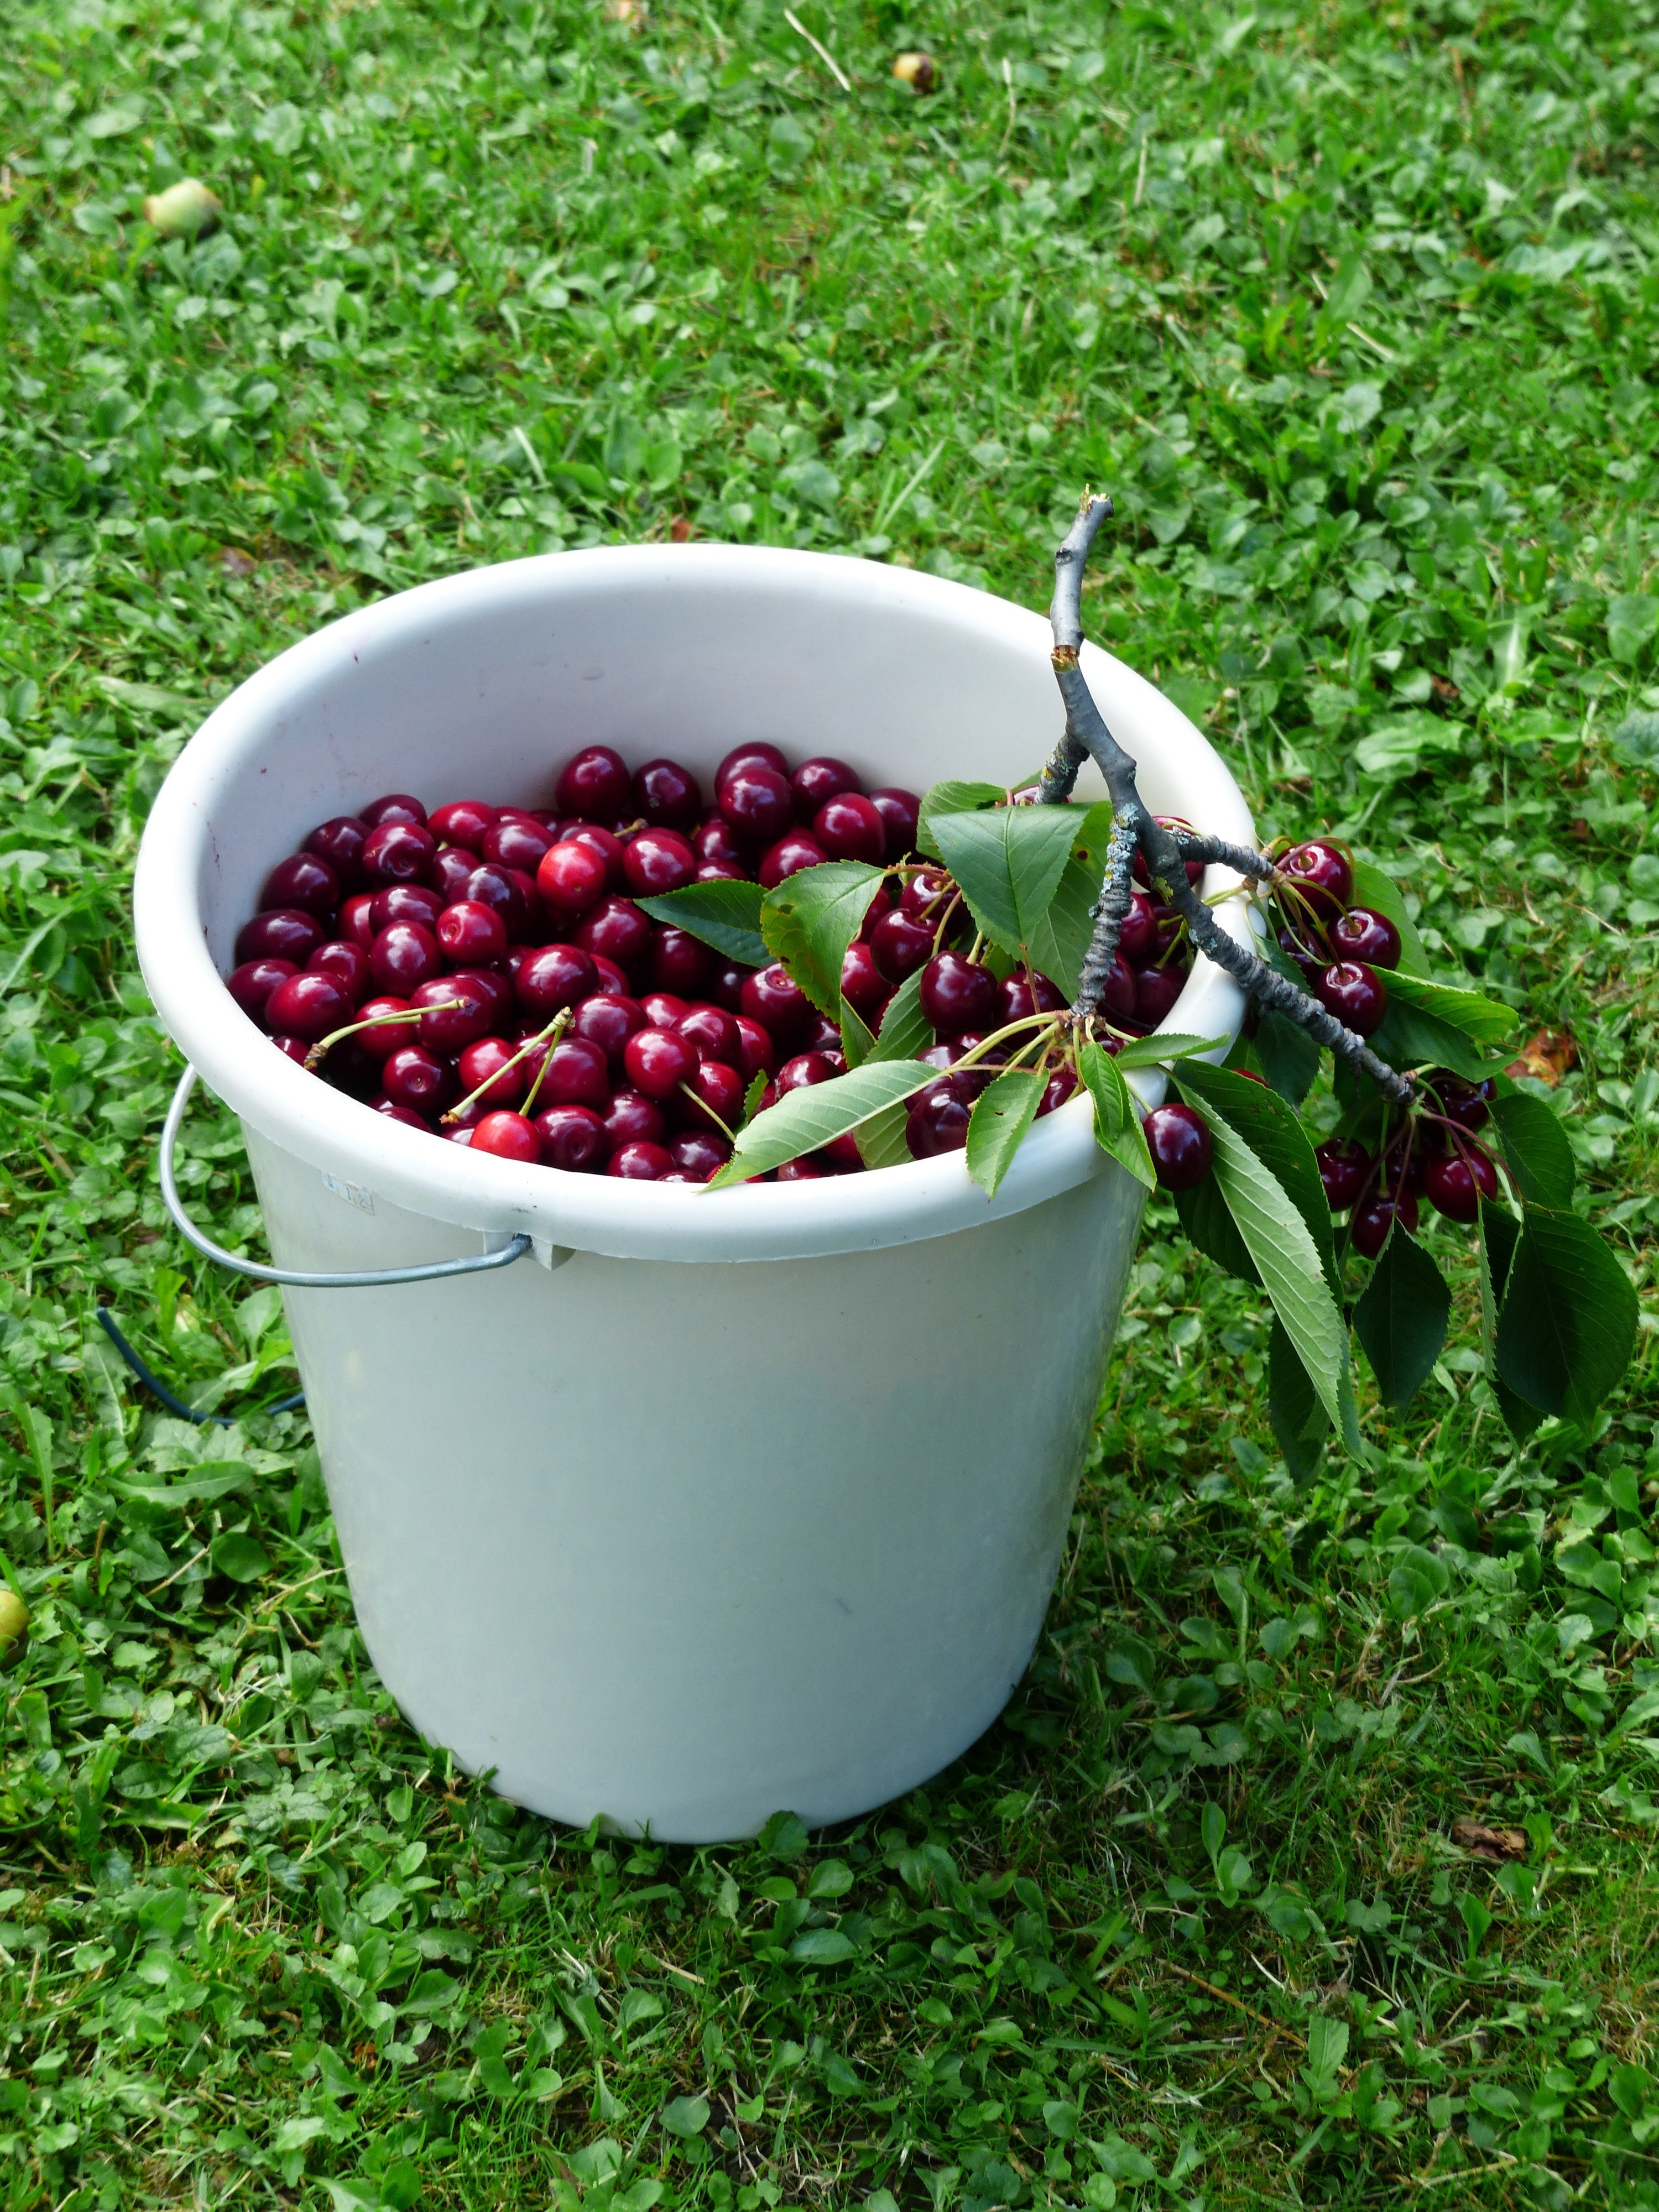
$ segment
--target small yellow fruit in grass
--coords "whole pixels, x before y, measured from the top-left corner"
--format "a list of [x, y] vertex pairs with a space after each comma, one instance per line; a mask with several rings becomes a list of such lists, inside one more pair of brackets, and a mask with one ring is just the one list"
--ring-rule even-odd
[[145, 218], [162, 237], [197, 237], [214, 228], [222, 210], [222, 204], [209, 187], [194, 179], [185, 179], [145, 199], [142, 208]]
[[895, 59], [891, 72], [894, 76], [908, 84], [920, 94], [927, 94], [934, 89], [938, 82], [938, 67], [933, 57], [923, 52], [908, 52], [899, 54]]
[[30, 1616], [28, 1608], [22, 1598], [8, 1586], [0, 1585], [0, 1652], [22, 1636], [29, 1624]]

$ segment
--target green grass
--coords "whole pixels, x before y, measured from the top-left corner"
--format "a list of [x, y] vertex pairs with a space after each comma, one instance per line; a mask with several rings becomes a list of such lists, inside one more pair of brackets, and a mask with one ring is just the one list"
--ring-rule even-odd
[[[6, 2209], [182, 2205], [899, 2207], [1659, 2204], [1655, 2008], [1656, 1400], [1652, 1333], [1593, 1439], [1550, 1426], [1516, 1453], [1480, 1376], [1468, 1251], [1436, 1231], [1460, 1289], [1455, 1344], [1407, 1421], [1366, 1411], [1376, 1460], [1293, 1487], [1267, 1430], [1263, 1313], [1152, 1219], [1044, 1640], [1005, 1719], [950, 1773], [845, 1833], [692, 1852], [558, 1832], [470, 1785], [403, 1725], [361, 1653], [304, 1417], [258, 1412], [294, 1384], [278, 1304], [191, 1264], [159, 1207], [152, 1145], [175, 1068], [132, 964], [126, 878], [147, 803], [202, 708], [293, 638], [383, 590], [526, 551], [674, 532], [815, 545], [922, 566], [1041, 605], [1052, 547], [1085, 478], [1121, 503], [1085, 604], [1093, 632], [1163, 681], [1222, 744], [1269, 833], [1327, 823], [1400, 873], [1433, 955], [1577, 1045], [1556, 1088], [1588, 1206], [1648, 1295], [1655, 1230], [1656, 803], [1659, 9], [1651, 0], [1245, 8], [798, 4], [855, 87], [845, 94], [777, 9], [661, 5], [640, 30], [532, 0], [380, 0], [380, 5], [15, 0], [5, 18], [0, 397], [0, 1070], [4, 1115], [0, 1545], [35, 1618], [3, 1673], [0, 2193]], [[185, 1177], [192, 1203], [231, 1242], [258, 1225], [234, 1128], [198, 1115]], [[163, 1375], [238, 1425], [194, 1431], [137, 1395], [92, 1319], [104, 1297]], [[139, 199], [185, 173], [221, 193], [226, 224], [197, 247], [155, 240]], [[179, 1510], [144, 1493], [203, 1458], [241, 1468], [241, 1486]], [[1462, 1816], [1524, 1832], [1525, 1857], [1494, 1867], [1454, 1841]], [[887, 77], [895, 49], [936, 52], [943, 88], [919, 100]], [[269, 1569], [233, 1582], [211, 1547], [242, 1530]], [[1011, 773], [1048, 743], [1011, 731]]]

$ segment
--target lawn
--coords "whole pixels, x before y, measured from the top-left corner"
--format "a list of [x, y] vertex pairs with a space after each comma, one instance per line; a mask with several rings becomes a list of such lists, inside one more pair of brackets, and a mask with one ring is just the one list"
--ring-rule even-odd
[[[8, 2212], [162, 2206], [775, 2208], [1659, 2204], [1655, 1506], [1656, 1027], [1659, 243], [1659, 7], [1651, 0], [1027, 6], [550, 4], [536, 0], [13, 0], [0, 30], [0, 635], [1, 1566], [34, 1616], [7, 1660], [0, 1854], [0, 2193]], [[1508, 1001], [1579, 1162], [1579, 1195], [1644, 1295], [1637, 1362], [1590, 1437], [1552, 1422], [1516, 1449], [1481, 1371], [1470, 1247], [1445, 1225], [1427, 1233], [1458, 1288], [1452, 1345], [1406, 1419], [1361, 1400], [1370, 1454], [1292, 1482], [1267, 1427], [1261, 1304], [1150, 1218], [1045, 1636], [1004, 1719], [950, 1772], [846, 1832], [808, 1837], [785, 1807], [755, 1844], [693, 1851], [558, 1831], [489, 1796], [404, 1726], [362, 1654], [306, 1421], [276, 1299], [198, 1264], [165, 1224], [152, 1147], [177, 1066], [135, 971], [126, 889], [146, 805], [205, 707], [290, 641], [386, 590], [521, 553], [659, 536], [781, 542], [911, 565], [1042, 605], [1050, 554], [1086, 480], [1118, 500], [1084, 604], [1091, 633], [1158, 679], [1214, 736], [1270, 835], [1325, 825], [1398, 877], [1438, 969]], [[259, 1247], [234, 1124], [196, 1113], [185, 1185], [221, 1237]], [[94, 1320], [102, 1301], [174, 1389], [232, 1425], [193, 1428], [135, 1386]], [[213, 234], [161, 242], [142, 198], [189, 173], [225, 204]], [[908, 47], [938, 58], [931, 96], [890, 77]]]

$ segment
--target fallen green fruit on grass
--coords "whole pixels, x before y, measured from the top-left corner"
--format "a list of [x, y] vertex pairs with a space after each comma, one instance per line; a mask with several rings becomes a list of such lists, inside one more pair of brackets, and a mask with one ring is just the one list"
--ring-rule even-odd
[[222, 210], [222, 204], [211, 190], [195, 179], [185, 179], [147, 198], [142, 203], [144, 217], [162, 237], [196, 237], [215, 228]]
[[21, 1637], [29, 1625], [30, 1616], [28, 1608], [21, 1596], [8, 1587], [0, 1587], [0, 1651], [3, 1650]]

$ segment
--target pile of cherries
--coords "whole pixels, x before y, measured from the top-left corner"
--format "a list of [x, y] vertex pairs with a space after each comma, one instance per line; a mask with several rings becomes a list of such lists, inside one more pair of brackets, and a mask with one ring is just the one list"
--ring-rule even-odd
[[[919, 799], [897, 787], [866, 792], [846, 763], [821, 756], [790, 768], [774, 745], [740, 746], [720, 765], [712, 810], [692, 773], [667, 758], [633, 771], [610, 746], [587, 746], [562, 768], [548, 811], [458, 800], [433, 810], [400, 793], [319, 824], [266, 878], [257, 912], [238, 934], [230, 994], [289, 1056], [391, 1118], [514, 1160], [635, 1179], [703, 1182], [728, 1158], [751, 1084], [764, 1075], [761, 1104], [845, 1071], [842, 1036], [777, 963], [755, 970], [726, 960], [687, 930], [653, 921], [636, 902], [702, 881], [752, 879], [768, 888], [824, 860], [851, 860], [890, 867], [841, 979], [845, 1000], [873, 1031], [897, 987], [918, 969], [942, 1075], [910, 1113], [911, 1150], [921, 1157], [963, 1145], [970, 1100], [994, 1068], [947, 1072], [994, 1028], [1064, 1000], [1042, 975], [998, 977], [973, 951], [973, 925], [949, 876], [914, 859]], [[1184, 953], [1167, 912], [1139, 896], [1109, 997], [1109, 1012], [1137, 1030], [1162, 1020], [1184, 979]], [[782, 1181], [862, 1170], [850, 1136], [776, 1171]], [[1049, 1108], [1073, 1086], [1050, 1084]]]

